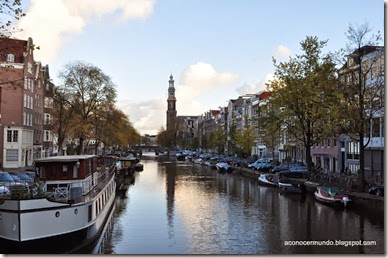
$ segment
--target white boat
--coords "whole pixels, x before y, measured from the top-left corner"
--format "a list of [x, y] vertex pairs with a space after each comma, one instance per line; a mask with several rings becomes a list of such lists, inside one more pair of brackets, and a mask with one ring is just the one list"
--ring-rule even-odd
[[278, 185], [278, 176], [274, 174], [262, 174], [258, 177], [258, 181], [259, 185], [273, 187], [277, 187]]
[[229, 164], [225, 162], [220, 162], [216, 164], [216, 169], [220, 172], [230, 172], [231, 170], [231, 168]]
[[351, 201], [348, 195], [344, 194], [340, 192], [339, 188], [335, 187], [329, 187], [319, 186], [321, 187], [317, 187], [316, 191], [314, 194], [316, 199], [321, 202], [326, 204], [333, 205], [338, 205], [346, 207], [349, 201], [350, 202]]
[[68, 237], [72, 239], [76, 237], [83, 241], [92, 241], [99, 235], [114, 204], [115, 196], [115, 173], [114, 166], [108, 167], [98, 165], [97, 155], [75, 155], [73, 156], [58, 156], [34, 160], [41, 181], [30, 186], [28, 191], [21, 195], [11, 191], [11, 195], [0, 199], [0, 239], [8, 245], [22, 246], [27, 243], [44, 243], [53, 238]]

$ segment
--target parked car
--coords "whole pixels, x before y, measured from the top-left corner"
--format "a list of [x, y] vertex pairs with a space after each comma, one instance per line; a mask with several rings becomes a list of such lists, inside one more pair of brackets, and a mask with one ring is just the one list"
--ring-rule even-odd
[[26, 182], [31, 183], [34, 181], [34, 177], [33, 179], [28, 173], [24, 172], [19, 172], [15, 174], [22, 180]]
[[8, 188], [11, 192], [16, 189], [16, 190], [23, 189], [27, 191], [28, 191], [28, 184], [26, 185], [25, 183], [21, 182], [15, 181], [16, 177], [14, 180], [13, 177], [8, 172], [0, 171], [0, 186]]
[[273, 166], [271, 162], [267, 163], [265, 163], [257, 169], [258, 171], [262, 172], [266, 172], [266, 173], [270, 172], [273, 168]]
[[383, 185], [379, 185], [375, 184], [371, 186], [370, 185], [369, 192], [369, 193], [375, 195], [384, 196], [384, 187]]
[[304, 163], [300, 162], [294, 162], [290, 163], [288, 162], [284, 162], [277, 166], [272, 170], [273, 173], [284, 172], [307, 172], [307, 167]]
[[248, 169], [249, 168], [256, 170], [257, 170], [263, 166], [268, 163], [271, 163], [272, 161], [272, 159], [267, 159], [261, 158], [255, 161], [255, 162], [248, 165]]

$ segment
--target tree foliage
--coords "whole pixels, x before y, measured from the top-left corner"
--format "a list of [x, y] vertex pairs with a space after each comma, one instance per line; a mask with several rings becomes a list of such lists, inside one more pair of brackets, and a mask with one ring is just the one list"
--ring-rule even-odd
[[333, 133], [335, 127], [333, 119], [329, 118], [337, 112], [338, 102], [341, 96], [338, 92], [336, 70], [335, 64], [330, 54], [323, 55], [321, 52], [327, 41], [319, 41], [317, 37], [306, 37], [306, 39], [300, 43], [303, 54], [290, 58], [288, 62], [282, 62], [278, 63], [274, 59], [275, 73], [275, 79], [271, 81], [268, 87], [272, 94], [272, 102], [279, 110], [279, 117], [290, 136], [303, 145], [306, 151], [306, 161], [311, 172], [311, 161], [310, 148], [315, 144], [328, 137]]
[[159, 131], [157, 137], [157, 143], [162, 146], [167, 147], [173, 147], [175, 144], [175, 136], [176, 132], [173, 130], [166, 130], [162, 127]]
[[236, 130], [235, 135], [235, 140], [236, 144], [239, 148], [242, 153], [243, 156], [250, 156], [252, 149], [252, 148], [255, 144], [254, 140], [255, 140], [256, 137], [255, 128], [251, 123], [247, 115], [244, 116], [245, 124], [244, 128], [240, 130]]
[[115, 85], [111, 81], [110, 77], [103, 73], [101, 69], [95, 66], [79, 61], [68, 64], [60, 74], [60, 79], [62, 80], [65, 91], [72, 95], [70, 104], [74, 110], [74, 122], [72, 130], [74, 138], [79, 138], [79, 147], [78, 154], [83, 154], [84, 150], [84, 140], [92, 137], [96, 118], [99, 111], [104, 110], [105, 107], [114, 103], [116, 95]]
[[219, 154], [225, 153], [224, 152], [224, 148], [226, 140], [226, 135], [224, 131], [221, 126], [222, 125], [218, 125], [217, 130], [211, 133], [209, 137], [209, 147], [216, 150]]
[[261, 141], [265, 144], [267, 148], [271, 150], [273, 160], [275, 160], [275, 149], [279, 144], [281, 139], [282, 129], [282, 124], [281, 120], [279, 116], [280, 111], [278, 107], [272, 103], [271, 97], [265, 104], [259, 107], [258, 125], [258, 129], [262, 138]]

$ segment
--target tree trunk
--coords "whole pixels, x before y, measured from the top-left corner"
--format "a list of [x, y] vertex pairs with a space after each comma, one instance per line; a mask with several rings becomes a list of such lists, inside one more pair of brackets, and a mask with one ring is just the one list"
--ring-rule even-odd
[[83, 135], [79, 137], [79, 146], [78, 144], [77, 154], [80, 155], [84, 154], [84, 149], [83, 145], [84, 139]]
[[360, 139], [359, 140], [360, 147], [359, 148], [359, 165], [360, 167], [358, 176], [360, 177], [360, 190], [364, 192], [365, 190], [366, 185], [365, 178], [365, 168], [364, 170], [365, 162], [364, 155], [365, 151], [364, 140], [363, 142], [364, 131], [363, 126], [359, 134]]

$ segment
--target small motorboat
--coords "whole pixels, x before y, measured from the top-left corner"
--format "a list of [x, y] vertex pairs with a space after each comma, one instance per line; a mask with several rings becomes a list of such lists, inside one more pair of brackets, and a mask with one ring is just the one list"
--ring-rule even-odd
[[317, 187], [317, 189], [314, 194], [316, 199], [321, 202], [326, 204], [335, 205], [343, 205], [345, 208], [350, 200], [349, 196], [340, 192], [339, 188], [335, 187], [330, 187], [320, 186], [322, 187]]
[[259, 185], [273, 187], [277, 187], [278, 183], [278, 176], [274, 174], [261, 174], [258, 178]]
[[319, 183], [314, 182], [310, 181], [306, 181], [304, 184], [306, 188], [307, 191], [313, 193], [314, 193], [319, 185]]
[[306, 173], [304, 172], [279, 172], [281, 173], [277, 173], [279, 177], [278, 185], [279, 189], [285, 191], [285, 192], [298, 193], [304, 194], [306, 192], [306, 188], [303, 181], [299, 181], [306, 177]]
[[224, 172], [230, 172], [231, 170], [231, 168], [229, 164], [225, 162], [220, 162], [216, 164], [216, 168], [219, 172], [223, 173]]

